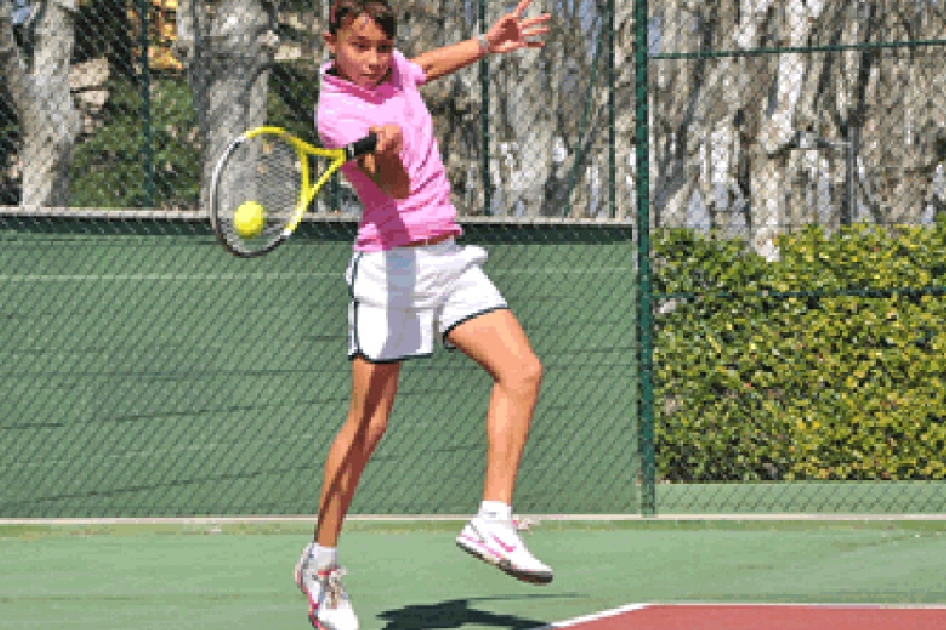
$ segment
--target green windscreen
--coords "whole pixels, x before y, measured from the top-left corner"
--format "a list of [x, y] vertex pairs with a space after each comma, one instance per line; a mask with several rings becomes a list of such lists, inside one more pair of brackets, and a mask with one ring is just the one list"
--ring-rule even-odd
[[[39, 216], [15, 212], [0, 219], [0, 517], [106, 517], [315, 513], [322, 480], [322, 465], [329, 445], [346, 417], [350, 392], [350, 366], [346, 357], [347, 293], [343, 272], [351, 254], [355, 223], [339, 221], [310, 222], [291, 243], [263, 258], [242, 261], [227, 254], [215, 241], [206, 222], [191, 215], [68, 214]], [[545, 368], [545, 378], [519, 480], [515, 508], [522, 513], [632, 512], [638, 510], [634, 303], [631, 232], [620, 223], [587, 224], [482, 222], [466, 224], [463, 242], [485, 245], [491, 255], [485, 268], [524, 325]], [[485, 417], [492, 380], [467, 357], [438, 348], [433, 357], [405, 363], [389, 431], [366, 471], [353, 513], [461, 513], [473, 510], [481, 498], [486, 449]]]

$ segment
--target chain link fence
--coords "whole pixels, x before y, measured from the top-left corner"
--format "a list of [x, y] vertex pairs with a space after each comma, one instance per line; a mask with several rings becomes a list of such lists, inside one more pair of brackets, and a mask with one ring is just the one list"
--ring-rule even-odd
[[[311, 514], [316, 508], [325, 453], [347, 411], [351, 372], [345, 357], [347, 295], [343, 275], [356, 229], [359, 205], [342, 180], [321, 199], [299, 238], [260, 261], [230, 258], [213, 240], [201, 201], [211, 162], [235, 133], [264, 122], [285, 126], [301, 137], [317, 142], [313, 123], [328, 4], [324, 2], [107, 1], [0, 4], [4, 70], [0, 244], [0, 356], [0, 517], [184, 516], [198, 514]], [[546, 368], [544, 390], [518, 487], [516, 506], [522, 512], [639, 512], [635, 400], [632, 230], [618, 214], [608, 183], [607, 118], [599, 113], [609, 96], [604, 17], [599, 6], [576, 4], [557, 15], [546, 51], [496, 58], [425, 87], [467, 239], [490, 249], [489, 273], [522, 320]], [[489, 378], [464, 356], [438, 351], [432, 359], [406, 364], [389, 433], [367, 471], [353, 511], [363, 513], [465, 513], [475, 509], [481, 493]], [[400, 2], [398, 46], [408, 55], [473, 36], [513, 6], [479, 3]], [[565, 328], [584, 321], [578, 336]]]
[[[3, 4], [4, 80], [0, 86], [0, 146], [3, 152], [0, 204], [52, 207], [192, 209], [199, 205], [213, 159], [236, 131], [266, 121], [287, 127], [301, 137], [316, 140], [312, 117], [318, 98], [319, 68], [328, 58], [321, 35], [326, 29], [329, 2], [264, 2], [260, 0], [114, 0], [73, 3], [17, 0]], [[627, 217], [627, 196], [614, 188], [631, 177], [627, 134], [612, 132], [616, 119], [629, 131], [632, 108], [629, 91], [619, 89], [614, 63], [614, 7], [579, 1], [559, 7], [544, 51], [493, 58], [423, 88], [454, 189], [454, 200], [461, 216], [574, 217]], [[399, 26], [396, 46], [409, 55], [472, 37], [513, 7], [476, 0], [450, 4], [416, 1], [398, 2]], [[319, 201], [322, 213], [356, 214], [360, 208], [346, 183], [339, 181], [334, 194]]]
[[[548, 372], [517, 499], [518, 511], [591, 513], [946, 512], [946, 366], [944, 338], [946, 163], [946, 18], [942, 2], [755, 0], [720, 2], [577, 0], [530, 8], [554, 14], [545, 49], [487, 60], [424, 88], [468, 240], [490, 245], [489, 271], [525, 325]], [[250, 0], [5, 0], [0, 15], [0, 333], [0, 517], [312, 513], [325, 449], [344, 415], [348, 391], [344, 344], [344, 268], [360, 207], [341, 179], [319, 199], [301, 239], [262, 261], [235, 261], [212, 243], [202, 206], [213, 158], [236, 132], [267, 121], [312, 140], [328, 3]], [[440, 352], [430, 362], [408, 363], [390, 433], [369, 469], [355, 511], [374, 513], [450, 513], [474, 508], [485, 450], [482, 420], [489, 383], [462, 357]], [[480, 33], [514, 3], [400, 1], [397, 46], [409, 56]], [[284, 344], [273, 341], [274, 328], [292, 331]]]
[[642, 331], [642, 344], [654, 363], [644, 378], [645, 431], [654, 428], [654, 490], [643, 503], [665, 513], [828, 512], [946, 512], [946, 397], [946, 337], [940, 324], [946, 314], [946, 187], [946, 121], [944, 117], [946, 21], [943, 4], [934, 1], [830, 3], [795, 0], [653, 4], [637, 36], [646, 36], [649, 95], [650, 185], [639, 222], [650, 229], [643, 302], [654, 317]]

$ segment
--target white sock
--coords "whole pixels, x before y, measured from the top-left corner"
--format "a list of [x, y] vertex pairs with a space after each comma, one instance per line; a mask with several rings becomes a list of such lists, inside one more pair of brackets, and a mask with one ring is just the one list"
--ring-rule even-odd
[[324, 547], [314, 543], [313, 549], [310, 552], [310, 557], [315, 558], [317, 570], [322, 570], [328, 568], [337, 564], [337, 548], [333, 547]]
[[501, 502], [489, 501], [482, 501], [478, 515], [482, 518], [490, 520], [511, 521], [512, 515], [512, 510], [510, 505]]

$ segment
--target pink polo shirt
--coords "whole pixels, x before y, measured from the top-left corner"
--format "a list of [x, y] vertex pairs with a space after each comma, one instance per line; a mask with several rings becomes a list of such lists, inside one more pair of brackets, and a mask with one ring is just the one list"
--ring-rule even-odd
[[356, 160], [342, 166], [342, 171], [356, 192], [364, 208], [355, 245], [355, 251], [380, 251], [447, 234], [459, 235], [462, 231], [456, 222], [456, 212], [450, 197], [451, 189], [433, 132], [432, 118], [417, 88], [427, 81], [422, 67], [405, 58], [399, 51], [394, 51], [391, 78], [372, 89], [366, 89], [326, 72], [331, 64], [326, 64], [321, 68], [322, 84], [316, 120], [319, 136], [326, 147], [339, 148], [366, 136], [370, 127], [395, 124], [401, 127], [403, 138], [403, 149], [400, 156], [410, 179], [410, 194], [405, 200], [397, 200], [387, 195], [358, 168]]

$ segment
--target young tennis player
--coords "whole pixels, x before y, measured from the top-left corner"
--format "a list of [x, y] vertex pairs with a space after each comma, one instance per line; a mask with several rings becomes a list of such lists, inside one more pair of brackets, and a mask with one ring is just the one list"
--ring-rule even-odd
[[327, 458], [314, 543], [306, 547], [296, 569], [296, 582], [310, 600], [309, 618], [317, 629], [354, 630], [359, 624], [342, 584], [336, 549], [341, 527], [363, 470], [384, 433], [397, 391], [401, 361], [431, 355], [437, 334], [446, 346], [458, 349], [482, 366], [494, 379], [487, 417], [488, 453], [482, 506], [456, 539], [460, 548], [524, 581], [548, 583], [553, 571], [530, 553], [513, 527], [511, 505], [516, 477], [540, 387], [542, 368], [523, 330], [500, 293], [481, 269], [487, 254], [481, 247], [457, 245], [458, 227], [445, 170], [433, 132], [431, 116], [417, 87], [463, 68], [487, 55], [541, 46], [549, 15], [522, 18], [532, 0], [524, 0], [481, 36], [407, 59], [394, 46], [396, 15], [386, 0], [335, 0], [325, 38], [333, 59], [323, 67], [317, 126], [323, 144], [339, 148], [374, 131], [378, 138], [376, 152], [346, 165], [342, 171], [363, 204], [363, 214], [346, 277], [352, 298], [349, 308], [349, 355], [352, 367], [352, 397], [346, 421], [332, 445]]

